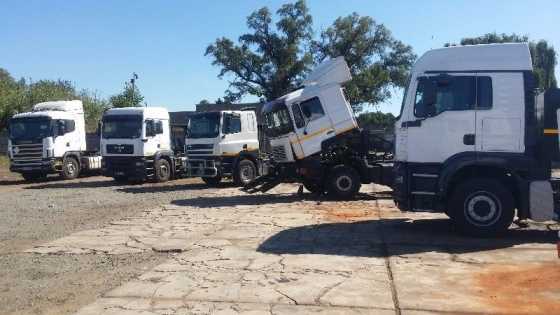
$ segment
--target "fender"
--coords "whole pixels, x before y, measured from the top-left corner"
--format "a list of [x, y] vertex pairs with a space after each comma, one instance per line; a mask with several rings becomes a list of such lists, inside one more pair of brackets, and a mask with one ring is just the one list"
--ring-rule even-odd
[[173, 151], [169, 150], [160, 150], [162, 151], [157, 151], [154, 156], [154, 164], [155, 162], [155, 161], [164, 157], [170, 158], [168, 159], [170, 160], [171, 174], [174, 175], [175, 173], [175, 162], [174, 155]]
[[240, 151], [238, 155], [234, 158], [233, 163], [233, 169], [235, 169], [238, 165], [238, 164], [241, 160], [246, 159], [250, 160], [254, 163], [258, 170], [257, 158], [258, 152], [258, 150], [253, 150], [249, 151], [243, 150], [245, 151]]

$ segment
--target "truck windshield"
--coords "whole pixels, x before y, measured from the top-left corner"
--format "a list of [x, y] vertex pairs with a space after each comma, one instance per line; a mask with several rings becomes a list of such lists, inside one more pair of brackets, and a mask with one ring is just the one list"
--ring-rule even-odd
[[220, 123], [220, 112], [213, 112], [211, 113], [207, 113], [197, 114], [189, 118], [187, 129], [187, 138], [214, 138], [219, 135]]
[[129, 139], [138, 138], [141, 136], [142, 128], [142, 116], [138, 115], [110, 115], [104, 117], [103, 120], [102, 137], [108, 139], [114, 138]]
[[285, 105], [279, 106], [277, 105], [269, 111], [264, 113], [264, 118], [266, 126], [265, 133], [270, 137], [276, 137], [287, 134], [293, 131], [293, 126], [290, 117], [289, 111]]
[[31, 117], [27, 118], [15, 118], [10, 120], [9, 125], [9, 136], [11, 140], [32, 140], [45, 138], [53, 135], [52, 122], [50, 118], [42, 117]]

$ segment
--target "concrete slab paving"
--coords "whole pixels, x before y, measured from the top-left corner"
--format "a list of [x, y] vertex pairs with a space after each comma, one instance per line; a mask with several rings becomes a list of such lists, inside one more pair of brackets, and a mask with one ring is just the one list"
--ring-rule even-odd
[[[399, 212], [389, 199], [363, 194], [360, 200], [345, 202], [310, 199], [309, 195], [297, 196], [293, 185], [283, 185], [266, 195], [246, 195], [233, 188], [224, 188], [219, 195], [203, 195], [199, 198], [182, 200], [147, 211], [143, 215], [118, 221], [100, 229], [80, 232], [28, 250], [44, 254], [63, 253], [77, 255], [99, 251], [114, 254], [154, 250], [172, 252], [172, 258], [135, 279], [106, 293], [95, 302], [81, 309], [78, 314], [411, 314], [538, 314], [560, 314], [560, 264], [556, 256], [554, 233], [541, 228], [514, 229], [502, 239], [471, 239], [456, 234], [448, 219], [440, 214]], [[370, 185], [363, 188], [363, 192], [386, 191], [383, 187]]]

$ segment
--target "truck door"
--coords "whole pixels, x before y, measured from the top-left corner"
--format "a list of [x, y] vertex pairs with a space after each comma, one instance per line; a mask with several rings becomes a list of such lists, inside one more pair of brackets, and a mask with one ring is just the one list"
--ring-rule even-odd
[[221, 151], [223, 156], [235, 156], [241, 152], [243, 145], [247, 142], [242, 132], [242, 124], [241, 115], [238, 113], [232, 113], [224, 112], [222, 116], [222, 139], [220, 142]]
[[417, 78], [413, 102], [413, 110], [408, 112], [408, 120], [403, 122], [401, 127], [407, 129], [407, 161], [414, 163], [433, 163], [437, 168], [429, 171], [419, 171], [419, 173], [428, 173], [432, 176], [438, 172], [437, 166], [444, 162], [453, 155], [464, 152], [475, 152], [476, 128], [475, 124], [476, 82], [476, 76], [471, 74], [440, 74], [431, 76], [422, 76]]
[[502, 152], [519, 153], [524, 151], [524, 125], [525, 105], [524, 86], [522, 73], [479, 73], [477, 76], [477, 81], [476, 142], [477, 152]]
[[[292, 141], [292, 146], [297, 157], [301, 158], [310, 156], [321, 151], [321, 144], [326, 139], [334, 136], [335, 134], [330, 118], [325, 113], [323, 106], [319, 97], [315, 96], [306, 100], [292, 104], [292, 110], [296, 127], [297, 142]], [[303, 156], [299, 156], [298, 152], [301, 152]]]
[[143, 143], [144, 151], [144, 156], [151, 156], [155, 155], [161, 145], [160, 144], [160, 140], [158, 136], [157, 128], [157, 124], [155, 120], [151, 119], [147, 119], [145, 122], [145, 138], [143, 139], [144, 145]]

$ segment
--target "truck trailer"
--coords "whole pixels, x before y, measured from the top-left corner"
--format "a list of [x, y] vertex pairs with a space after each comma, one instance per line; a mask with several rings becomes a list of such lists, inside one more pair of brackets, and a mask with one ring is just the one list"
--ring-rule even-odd
[[411, 71], [399, 115], [395, 124], [395, 140], [392, 152], [378, 154], [383, 150], [378, 141], [359, 128], [351, 108], [345, 97], [342, 85], [352, 78], [343, 58], [336, 58], [319, 65], [305, 81], [303, 88], [265, 104], [262, 111], [271, 148], [269, 156], [270, 172], [258, 178], [245, 188], [248, 192], [265, 191], [282, 182], [300, 182], [311, 191], [339, 198], [354, 198], [362, 183], [376, 183], [392, 187], [395, 204], [403, 211], [445, 212], [460, 230], [471, 235], [488, 236], [504, 232], [511, 224], [515, 215], [521, 219], [532, 219], [537, 221], [558, 220], [559, 210], [558, 201], [559, 181], [551, 176], [551, 152], [558, 150], [558, 109], [560, 104], [559, 89], [537, 92], [528, 44], [522, 43], [453, 47], [431, 50], [418, 59]]
[[44, 178], [49, 174], [58, 174], [65, 179], [72, 179], [78, 177], [82, 172], [97, 171], [101, 170], [101, 155], [97, 152], [99, 137], [92, 137], [94, 141], [87, 141], [83, 106], [81, 100], [58, 101], [38, 103], [33, 107], [31, 112], [20, 113], [13, 116], [9, 121], [8, 155], [10, 160], [10, 171], [20, 173], [27, 180], [35, 180]]

